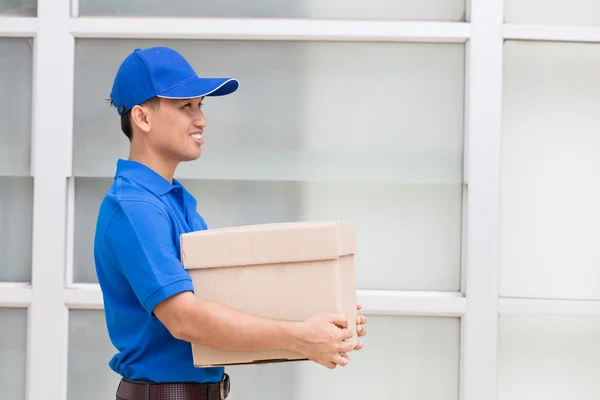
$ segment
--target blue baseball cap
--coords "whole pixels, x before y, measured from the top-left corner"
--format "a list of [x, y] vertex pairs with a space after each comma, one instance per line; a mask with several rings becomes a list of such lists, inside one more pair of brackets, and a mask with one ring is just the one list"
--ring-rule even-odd
[[200, 78], [183, 56], [174, 50], [166, 47], [153, 47], [144, 49], [136, 49], [123, 61], [118, 70], [114, 81], [110, 97], [119, 114], [122, 115], [134, 107], [153, 97], [176, 99], [198, 98], [204, 96], [221, 96], [230, 94], [237, 90], [239, 83], [236, 78]]

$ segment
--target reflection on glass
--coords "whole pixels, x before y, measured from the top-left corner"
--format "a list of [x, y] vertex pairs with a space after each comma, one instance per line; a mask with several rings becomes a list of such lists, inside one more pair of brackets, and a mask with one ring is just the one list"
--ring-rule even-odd
[[323, 181], [372, 182], [462, 183], [464, 72], [464, 44], [361, 43], [261, 41], [161, 41], [81, 39], [76, 42], [74, 137], [74, 175], [113, 177], [116, 158], [128, 156], [128, 141], [121, 132], [117, 113], [106, 104], [116, 69], [124, 57], [137, 47], [168, 45], [183, 53], [203, 76], [237, 76], [241, 83], [240, 90], [231, 96], [206, 99], [204, 109], [208, 120], [202, 159], [181, 166], [179, 178]]
[[229, 17], [290, 18], [307, 18], [385, 20], [442, 20], [459, 21], [464, 19], [465, 7], [465, 0], [400, 0], [392, 2], [384, 0], [374, 0], [368, 3], [355, 0], [258, 0], [250, 2], [239, 0], [173, 0], [167, 3], [160, 0], [132, 0], [125, 2], [114, 0], [95, 1], [91, 0], [79, 0], [80, 15], [152, 16], [165, 17], [183, 16]]
[[597, 398], [600, 391], [600, 382], [597, 378], [597, 372], [600, 367], [600, 343], [597, 339], [600, 334], [600, 318], [587, 316], [501, 316], [499, 330], [498, 400], [529, 400], [535, 398], [547, 400], [562, 400], [567, 399], [592, 400]]
[[525, 24], [550, 25], [577, 26], [600, 26], [600, 3], [593, 0], [505, 0], [505, 10], [504, 8], [505, 19], [506, 23]]
[[115, 399], [116, 391], [120, 377], [109, 368], [108, 363], [116, 351], [109, 339], [105, 323], [104, 312], [100, 310], [70, 310], [69, 318], [68, 383], [68, 391], [67, 400], [96, 400]]
[[[0, 38], [0, 89], [0, 140], [0, 175], [14, 175], [25, 176], [30, 175], [30, 155], [32, 104], [32, 81], [33, 45], [31, 39], [21, 38]], [[0, 0], [0, 15], [2, 11], [2, 4]]]
[[0, 0], [0, 15], [21, 16], [33, 17], [37, 16], [37, 0]]
[[578, 43], [510, 42], [505, 45], [504, 103], [502, 171], [501, 292], [502, 296], [599, 300], [600, 296], [600, 268], [600, 248], [597, 240], [600, 221], [600, 156], [600, 136], [597, 131], [600, 124], [597, 102], [600, 77], [595, 66], [600, 64], [600, 45]]
[[33, 217], [33, 179], [26, 177], [12, 177], [0, 176], [0, 281], [11, 282], [31, 282], [31, 260]]
[[26, 394], [27, 324], [27, 309], [0, 308], [0, 387], [2, 391], [1, 398], [6, 399], [25, 400]]

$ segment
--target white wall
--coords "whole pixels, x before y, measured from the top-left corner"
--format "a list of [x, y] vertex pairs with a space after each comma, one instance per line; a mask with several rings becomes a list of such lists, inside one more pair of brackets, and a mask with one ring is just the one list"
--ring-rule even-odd
[[177, 175], [197, 198], [200, 212], [212, 227], [279, 221], [342, 218], [356, 223], [358, 228], [357, 291], [369, 320], [365, 349], [346, 368], [330, 371], [308, 363], [230, 368], [234, 383], [233, 399], [324, 399], [344, 395], [351, 400], [364, 398], [444, 400], [597, 399], [600, 299], [598, 236], [600, 188], [599, 90], [600, 34], [599, 4], [590, 0], [470, 0], [407, 0], [392, 2], [291, 1], [222, 2], [178, 0], [165, 7], [163, 2], [70, 0], [0, 1], [0, 116], [0, 386], [8, 399], [104, 399], [113, 396], [118, 379], [106, 366], [114, 351], [105, 330], [101, 295], [94, 272], [91, 241], [98, 204], [114, 173], [115, 158], [127, 156], [127, 143], [114, 110], [105, 103], [118, 64], [133, 48], [167, 44], [182, 52], [203, 76], [232, 75], [241, 79], [237, 94], [205, 103], [209, 125], [203, 158], [182, 167]]

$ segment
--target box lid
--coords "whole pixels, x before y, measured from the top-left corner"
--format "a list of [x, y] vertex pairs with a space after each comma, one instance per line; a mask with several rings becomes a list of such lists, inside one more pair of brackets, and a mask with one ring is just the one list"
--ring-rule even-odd
[[355, 230], [353, 224], [339, 221], [325, 222], [293, 222], [251, 225], [206, 230], [182, 234], [180, 238], [181, 262], [186, 269], [208, 268], [294, 262], [300, 262], [333, 259], [343, 256], [355, 254]]

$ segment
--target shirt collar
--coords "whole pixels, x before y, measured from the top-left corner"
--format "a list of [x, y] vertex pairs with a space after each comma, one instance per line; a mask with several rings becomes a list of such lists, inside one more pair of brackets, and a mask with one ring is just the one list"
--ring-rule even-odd
[[161, 196], [181, 185], [174, 179], [172, 184], [165, 179], [153, 170], [145, 165], [135, 161], [119, 159], [117, 163], [117, 168], [115, 178], [122, 177], [136, 181], [152, 191], [157, 195]]

